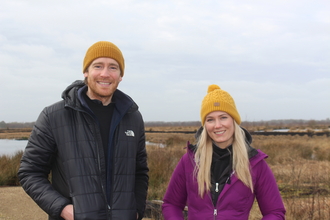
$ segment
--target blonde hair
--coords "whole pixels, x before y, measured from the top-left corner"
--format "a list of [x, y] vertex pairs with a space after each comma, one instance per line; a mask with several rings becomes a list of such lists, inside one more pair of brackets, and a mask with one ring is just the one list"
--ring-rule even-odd
[[[195, 168], [194, 173], [197, 179], [198, 187], [198, 193], [202, 198], [204, 195], [204, 193], [209, 191], [211, 187], [211, 167], [213, 150], [212, 145], [212, 141], [207, 132], [204, 125], [204, 128], [197, 142], [197, 149], [195, 153], [195, 160], [196, 164]], [[244, 185], [245, 185], [253, 191], [253, 184], [251, 174], [247, 148], [249, 148], [245, 140], [245, 135], [243, 130], [234, 120], [234, 127], [235, 131], [234, 134], [234, 138], [232, 146], [233, 152], [233, 158], [232, 167], [238, 179], [242, 181]]]

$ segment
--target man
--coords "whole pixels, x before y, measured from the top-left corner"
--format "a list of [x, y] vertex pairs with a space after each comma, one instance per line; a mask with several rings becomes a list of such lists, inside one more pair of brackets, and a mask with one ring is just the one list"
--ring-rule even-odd
[[[63, 100], [45, 108], [41, 113], [35, 124], [22, 158], [18, 174], [22, 187], [41, 208], [49, 214], [49, 219], [82, 220], [119, 220], [142, 219], [145, 209], [148, 184], [148, 172], [143, 119], [136, 104], [132, 99], [117, 88], [124, 74], [124, 58], [119, 48], [110, 42], [101, 41], [94, 44], [88, 49], [83, 62], [83, 70], [85, 81], [76, 81], [62, 93]], [[51, 171], [51, 183], [47, 180]]]

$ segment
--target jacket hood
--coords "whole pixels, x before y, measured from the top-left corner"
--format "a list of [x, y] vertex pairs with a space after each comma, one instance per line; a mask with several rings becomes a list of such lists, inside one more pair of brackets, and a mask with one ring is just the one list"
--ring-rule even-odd
[[76, 107], [81, 104], [77, 100], [78, 95], [77, 93], [79, 89], [87, 85], [81, 80], [76, 80], [63, 91], [61, 96], [65, 101], [66, 105], [73, 106], [71, 107]]
[[[65, 101], [65, 105], [74, 108], [82, 108], [82, 106], [87, 106], [87, 104], [84, 104], [85, 102], [80, 96], [78, 92], [82, 91], [83, 89], [87, 88], [86, 84], [81, 80], [76, 80], [63, 91], [61, 96]], [[116, 104], [116, 108], [120, 109], [120, 111], [119, 112], [123, 113], [127, 111], [121, 111], [124, 109], [128, 109], [127, 112], [131, 112], [139, 110], [138, 109], [138, 105], [135, 103], [131, 97], [121, 91], [117, 89], [114, 93], [113, 96], [112, 100], [117, 103]]]

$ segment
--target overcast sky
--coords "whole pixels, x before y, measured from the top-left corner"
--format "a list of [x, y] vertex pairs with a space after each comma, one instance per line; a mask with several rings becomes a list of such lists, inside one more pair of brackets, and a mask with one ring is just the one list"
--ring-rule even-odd
[[323, 120], [330, 117], [330, 0], [305, 1], [301, 0], [251, 1], [240, 1], [148, 0], [142, 1], [118, 0], [91, 1], [83, 0], [46, 0], [0, 0], [0, 121], [11, 122], [34, 122], [44, 107], [60, 100], [62, 91], [75, 80], [83, 79], [82, 63], [86, 50], [94, 43], [101, 40], [111, 41], [122, 50], [126, 66], [124, 78], [118, 88], [131, 96], [139, 106], [145, 121], [200, 121], [200, 105], [209, 85], [216, 84], [231, 94], [235, 101], [239, 112], [243, 121], [252, 121], [282, 119], [307, 119]]

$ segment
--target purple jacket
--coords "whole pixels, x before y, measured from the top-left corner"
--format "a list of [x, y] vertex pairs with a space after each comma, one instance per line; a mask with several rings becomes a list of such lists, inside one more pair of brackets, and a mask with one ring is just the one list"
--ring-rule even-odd
[[162, 209], [165, 220], [184, 220], [182, 212], [186, 205], [188, 206], [188, 216], [189, 220], [207, 220], [211, 219], [222, 220], [248, 220], [250, 211], [256, 197], [264, 220], [270, 220], [285, 219], [285, 209], [273, 174], [264, 159], [269, 157], [259, 150], [257, 155], [250, 159], [254, 188], [254, 193], [239, 180], [234, 173], [232, 174], [230, 184], [225, 184], [224, 188], [219, 196], [216, 207], [213, 205], [210, 193], [205, 194], [203, 199], [198, 194], [198, 186], [197, 181], [193, 174], [194, 170], [194, 153], [188, 148], [188, 152], [182, 157], [172, 175], [168, 188], [164, 197], [164, 201]]

